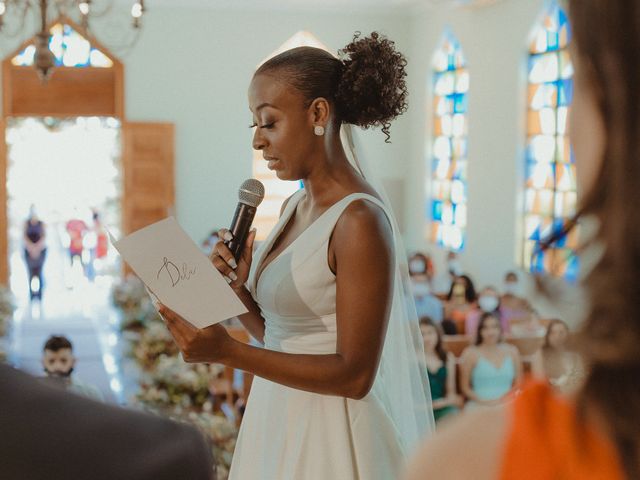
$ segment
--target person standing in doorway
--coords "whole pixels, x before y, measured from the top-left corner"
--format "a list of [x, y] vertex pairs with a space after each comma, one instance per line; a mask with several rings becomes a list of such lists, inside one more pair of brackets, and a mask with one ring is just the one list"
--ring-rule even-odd
[[45, 229], [45, 225], [38, 217], [35, 211], [35, 206], [31, 205], [28, 218], [25, 223], [23, 236], [25, 259], [28, 271], [30, 300], [36, 298], [41, 301], [43, 288], [43, 267], [46, 256]]

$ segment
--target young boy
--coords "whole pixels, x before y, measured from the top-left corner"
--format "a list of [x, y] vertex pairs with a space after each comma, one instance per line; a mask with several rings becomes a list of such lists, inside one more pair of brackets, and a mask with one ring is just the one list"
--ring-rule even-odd
[[58, 335], [51, 335], [44, 345], [43, 351], [42, 364], [47, 378], [71, 392], [99, 401], [103, 401], [103, 397], [100, 391], [92, 385], [86, 384], [71, 376], [76, 363], [76, 359], [73, 354], [73, 349], [72, 344], [69, 339], [64, 336]]

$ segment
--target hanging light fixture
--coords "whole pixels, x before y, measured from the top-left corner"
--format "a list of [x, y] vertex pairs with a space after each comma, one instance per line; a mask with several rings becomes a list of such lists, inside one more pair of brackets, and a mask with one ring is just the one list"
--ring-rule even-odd
[[[90, 18], [102, 17], [109, 13], [114, 3], [114, 0], [0, 0], [0, 38], [14, 38], [23, 34], [28, 28], [27, 23], [37, 16], [39, 29], [34, 36], [35, 51], [33, 65], [42, 81], [46, 82], [51, 75], [55, 66], [55, 56], [50, 49], [51, 34], [47, 29], [49, 18], [55, 19], [61, 16], [76, 20], [86, 33], [90, 31]], [[131, 48], [136, 42], [139, 35], [142, 20], [145, 10], [144, 0], [135, 0], [131, 9], [132, 28], [133, 34], [129, 35], [127, 41], [117, 47], [122, 50]]]

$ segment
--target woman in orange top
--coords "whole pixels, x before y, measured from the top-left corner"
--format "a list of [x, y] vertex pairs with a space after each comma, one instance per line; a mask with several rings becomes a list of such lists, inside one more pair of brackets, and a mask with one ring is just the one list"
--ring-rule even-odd
[[460, 416], [424, 447], [410, 469], [410, 480], [436, 479], [629, 480], [640, 479], [640, 309], [640, 207], [640, 49], [640, 0], [569, 0], [570, 16], [574, 39], [570, 47], [575, 69], [574, 94], [569, 125], [577, 166], [579, 209], [578, 216], [594, 219], [595, 232], [587, 245], [597, 245], [597, 262], [582, 281], [589, 298], [589, 309], [576, 342], [588, 368], [584, 383], [572, 397], [558, 397], [547, 383], [534, 383], [526, 386], [513, 403], [504, 407]]

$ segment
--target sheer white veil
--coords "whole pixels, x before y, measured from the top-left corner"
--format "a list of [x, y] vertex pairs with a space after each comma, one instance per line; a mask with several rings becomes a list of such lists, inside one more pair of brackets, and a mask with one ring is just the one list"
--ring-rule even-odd
[[423, 339], [421, 334], [410, 281], [406, 255], [399, 228], [381, 180], [372, 167], [359, 152], [363, 151], [358, 144], [351, 125], [343, 124], [341, 128], [341, 137], [344, 149], [351, 164], [376, 191], [384, 204], [392, 226], [395, 252], [395, 276], [393, 298], [389, 322], [378, 373], [374, 386], [375, 391], [383, 392], [383, 402], [401, 439], [406, 455], [410, 454], [421, 441], [435, 431], [432, 402], [425, 360]]

